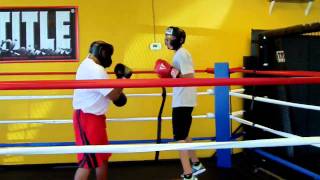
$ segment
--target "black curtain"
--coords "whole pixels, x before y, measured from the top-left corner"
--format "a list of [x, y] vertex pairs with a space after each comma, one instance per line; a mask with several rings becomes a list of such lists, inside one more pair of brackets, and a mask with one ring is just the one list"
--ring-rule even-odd
[[[259, 39], [252, 41], [252, 48], [254, 56], [250, 56], [244, 57], [244, 66], [246, 69], [261, 70], [297, 70], [320, 71], [320, 37], [308, 35], [296, 35], [290, 36]], [[301, 136], [320, 136], [320, 111], [310, 110], [270, 104], [266, 103], [249, 100], [245, 100], [244, 105], [245, 113], [244, 118], [256, 123], [278, 130]], [[296, 85], [280, 86], [251, 86], [245, 87], [245, 93], [255, 96], [265, 97], [292, 102], [320, 106], [320, 85]], [[311, 162], [320, 162], [320, 149], [312, 146], [299, 146], [295, 147], [289, 147], [267, 148], [267, 151], [278, 155], [284, 158], [296, 161], [301, 162], [305, 165], [309, 166]], [[276, 138], [280, 136], [273, 135], [251, 127], [246, 127], [245, 130], [247, 133], [244, 139]], [[283, 53], [285, 61], [281, 61], [276, 54]], [[244, 77], [267, 77], [265, 76], [250, 74]], [[256, 33], [254, 37], [259, 37]], [[257, 34], [262, 31], [256, 31]]]

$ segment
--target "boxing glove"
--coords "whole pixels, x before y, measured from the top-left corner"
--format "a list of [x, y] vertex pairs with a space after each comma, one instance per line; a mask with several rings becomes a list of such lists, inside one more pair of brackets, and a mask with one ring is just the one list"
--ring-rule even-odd
[[179, 70], [178, 70], [171, 66], [171, 64], [170, 64], [166, 61], [162, 59], [158, 59], [155, 64], [154, 70], [158, 75], [161, 78], [177, 78], [179, 75]]
[[121, 93], [118, 99], [113, 101], [113, 104], [119, 107], [120, 107], [124, 106], [127, 102], [127, 98], [125, 94], [123, 93]]
[[132, 74], [132, 70], [128, 67], [120, 63], [119, 63], [115, 66], [114, 70], [114, 74], [115, 73], [117, 78], [120, 79], [124, 77], [129, 79], [130, 78]]

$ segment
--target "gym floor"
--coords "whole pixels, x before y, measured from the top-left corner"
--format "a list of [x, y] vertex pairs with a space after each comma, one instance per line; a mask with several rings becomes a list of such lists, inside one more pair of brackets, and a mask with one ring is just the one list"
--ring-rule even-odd
[[[311, 179], [301, 174], [297, 173], [292, 170], [262, 159], [257, 160], [256, 157], [249, 156], [244, 153], [241, 153], [233, 156], [233, 168], [229, 169], [217, 168], [215, 158], [200, 159], [207, 169], [207, 171], [199, 176], [199, 180], [244, 180], [242, 179], [251, 180], [265, 180], [288, 179]], [[113, 162], [109, 163], [108, 176], [109, 180], [178, 180], [182, 171], [179, 160], [162, 160], [157, 162], [153, 161], [133, 162]], [[0, 179], [3, 180], [72, 180], [76, 169], [76, 164], [56, 164], [54, 165], [40, 165], [8, 166], [0, 166]], [[95, 179], [93, 173], [89, 179]]]

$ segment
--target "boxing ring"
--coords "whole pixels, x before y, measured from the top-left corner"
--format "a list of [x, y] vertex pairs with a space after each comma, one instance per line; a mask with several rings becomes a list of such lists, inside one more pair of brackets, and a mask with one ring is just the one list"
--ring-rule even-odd
[[[178, 144], [166, 144], [172, 139], [161, 139], [160, 144], [149, 144], [156, 142], [144, 140], [129, 142], [111, 142], [111, 145], [85, 146], [74, 146], [74, 143], [38, 143], [0, 144], [0, 155], [21, 155], [44, 154], [60, 154], [93, 153], [105, 152], [114, 153], [134, 153], [143, 152], [172, 151], [190, 149], [198, 150], [209, 149], [213, 149], [217, 150], [217, 166], [227, 168], [232, 167], [231, 154], [231, 149], [236, 148], [254, 148], [254, 151], [265, 157], [306, 175], [315, 179], [320, 179], [320, 175], [316, 173], [266, 152], [255, 148], [270, 147], [295, 146], [310, 145], [320, 148], [320, 137], [303, 137], [269, 128], [265, 126], [257, 124], [241, 118], [244, 111], [230, 112], [230, 98], [233, 97], [269, 103], [277, 105], [293, 107], [319, 111], [320, 107], [318, 106], [288, 102], [261, 97], [254, 97], [250, 95], [243, 94], [243, 89], [230, 90], [230, 86], [238, 85], [245, 86], [307, 84], [320, 84], [320, 72], [305, 72], [283, 71], [279, 72], [271, 71], [254, 71], [237, 68], [229, 69], [228, 63], [216, 63], [214, 69], [207, 69], [199, 72], [215, 73], [215, 78], [196, 78], [185, 81], [181, 79], [148, 79], [88, 80], [55, 80], [21, 81], [4, 81], [0, 82], [0, 90], [27, 90], [50, 89], [111, 88], [134, 88], [169, 87], [196, 86], [214, 86], [214, 89], [210, 89], [205, 92], [197, 92], [198, 96], [207, 95], [214, 95], [215, 110], [206, 114], [193, 116], [193, 118], [206, 119], [215, 119], [216, 127], [216, 137], [209, 137], [195, 138], [192, 140], [214, 140], [217, 142], [201, 142]], [[238, 136], [231, 135], [231, 130], [230, 119], [245, 125], [260, 129], [267, 132], [280, 136], [281, 138], [235, 141]], [[72, 120], [64, 119], [58, 120], [0, 120], [0, 124], [16, 124], [21, 123], [26, 124], [30, 123], [59, 124], [65, 124], [72, 123]], [[71, 95], [64, 95], [60, 96], [1, 96], [0, 100], [48, 99], [72, 99]], [[230, 74], [235, 72], [250, 73], [279, 76], [288, 76], [279, 78], [230, 78]], [[107, 121], [120, 122], [158, 121], [157, 117], [137, 117], [135, 118], [113, 118]], [[128, 94], [128, 98], [135, 97], [146, 97], [150, 96], [154, 97], [161, 96], [161, 94], [153, 93], [151, 94]], [[149, 71], [137, 71], [133, 73], [153, 73]], [[170, 120], [172, 117], [162, 117], [162, 120]], [[32, 75], [39, 75], [42, 73], [29, 73]]]

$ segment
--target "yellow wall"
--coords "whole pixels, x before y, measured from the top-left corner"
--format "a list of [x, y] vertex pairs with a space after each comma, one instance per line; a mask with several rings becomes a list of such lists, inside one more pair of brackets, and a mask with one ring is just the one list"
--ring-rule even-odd
[[[196, 69], [202, 69], [213, 66], [215, 62], [229, 62], [231, 67], [242, 66], [242, 56], [250, 55], [250, 39], [251, 29], [270, 29], [315, 22], [319, 19], [320, 3], [316, 0], [309, 16], [304, 16], [305, 3], [276, 3], [272, 16], [268, 14], [269, 2], [265, 0], [181, 0], [177, 1], [167, 0], [154, 0], [156, 41], [162, 43], [163, 48], [159, 51], [151, 51], [148, 46], [153, 40], [152, 0], [76, 0], [53, 1], [49, 0], [20, 0], [16, 1], [8, 0], [1, 0], [0, 6], [59, 6], [74, 5], [79, 7], [79, 39], [80, 61], [87, 55], [88, 46], [92, 41], [101, 39], [113, 44], [115, 48], [114, 58], [114, 64], [119, 62], [124, 63], [134, 69], [152, 69], [157, 58], [170, 59], [173, 53], [165, 48], [163, 42], [163, 34], [166, 27], [170, 25], [179, 26], [186, 30], [187, 36], [185, 46], [192, 54]], [[72, 113], [71, 100], [24, 100], [20, 101], [1, 101], [0, 119], [6, 120], [27, 119], [71, 119]], [[14, 125], [0, 125], [0, 138], [2, 143], [39, 142], [68, 142], [73, 141], [73, 130], [71, 125], [21, 124]], [[109, 138], [116, 140], [154, 139], [156, 135], [156, 122], [130, 123], [126, 122], [108, 123]], [[129, 99], [128, 105], [122, 109], [111, 107], [108, 117], [112, 118], [121, 117], [144, 117], [157, 116], [158, 109], [161, 102], [160, 98], [139, 98], [135, 97]], [[66, 62], [64, 63], [24, 63], [0, 64], [0, 72], [20, 72], [75, 71], [80, 62]], [[75, 162], [75, 155], [52, 155], [48, 156], [0, 156], [0, 164], [27, 164]], [[214, 121], [210, 120], [195, 119], [190, 134], [195, 137], [214, 136], [215, 132]], [[45, 95], [72, 94], [71, 90], [40, 90], [36, 91], [1, 91], [0, 95]], [[71, 74], [66, 76], [1, 76], [0, 80], [26, 80], [49, 79], [75, 79]], [[112, 157], [112, 161], [150, 159], [154, 158], [154, 153], [140, 153], [138, 154], [117, 154]], [[200, 96], [198, 106], [194, 111], [194, 115], [204, 114], [213, 111], [213, 99], [208, 101], [208, 97]], [[149, 93], [160, 92], [160, 89], [126, 89], [126, 93]], [[165, 121], [163, 129], [163, 138], [172, 138], [170, 121]], [[162, 152], [161, 158], [177, 158], [176, 152]], [[233, 100], [233, 111], [242, 109], [240, 100]], [[167, 105], [164, 112], [164, 116], [170, 116], [170, 98], [168, 98]], [[213, 154], [213, 151], [199, 151], [200, 157], [207, 157]], [[157, 78], [153, 75], [134, 75], [133, 78]], [[197, 74], [197, 77], [211, 77], [211, 75]], [[208, 90], [207, 86], [198, 90]], [[237, 78], [240, 75], [232, 75]]]

